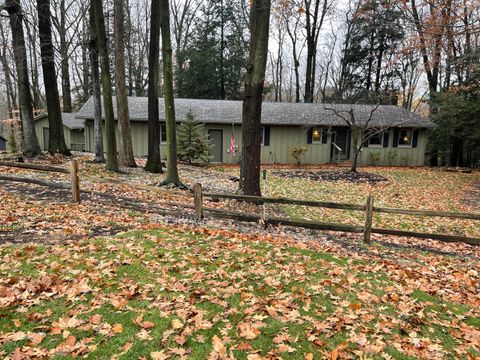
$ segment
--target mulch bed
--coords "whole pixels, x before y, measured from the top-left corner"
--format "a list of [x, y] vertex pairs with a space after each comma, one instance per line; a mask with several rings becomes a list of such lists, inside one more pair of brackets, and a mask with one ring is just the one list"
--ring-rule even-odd
[[348, 171], [307, 171], [297, 170], [295, 171], [277, 171], [273, 173], [274, 175], [289, 178], [301, 178], [310, 180], [323, 181], [335, 182], [340, 181], [344, 181], [354, 183], [363, 183], [376, 184], [383, 181], [388, 181], [388, 178], [378, 174], [373, 173], [359, 172], [355, 173]]

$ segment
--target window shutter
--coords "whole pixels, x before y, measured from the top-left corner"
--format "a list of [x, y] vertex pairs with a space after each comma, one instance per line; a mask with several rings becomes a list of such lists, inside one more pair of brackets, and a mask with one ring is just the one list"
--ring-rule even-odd
[[388, 148], [389, 146], [389, 132], [388, 130], [383, 133], [383, 146], [384, 148]]
[[413, 148], [417, 148], [418, 143], [418, 139], [419, 131], [420, 130], [417, 129], [413, 130], [412, 141], [412, 146]]
[[269, 126], [265, 126], [264, 129], [264, 146], [269, 146], [270, 144], [270, 128]]
[[393, 131], [393, 147], [398, 147], [399, 137], [399, 129], [397, 128], [396, 127]]
[[368, 131], [364, 131], [363, 135], [364, 137], [363, 147], [368, 147], [369, 145], [369, 139], [367, 139], [369, 135], [369, 132]]
[[322, 129], [322, 136], [321, 140], [322, 144], [326, 144], [328, 140], [328, 130], [326, 129]]
[[307, 134], [307, 142], [308, 144], [312, 144], [313, 140], [313, 128], [309, 128]]

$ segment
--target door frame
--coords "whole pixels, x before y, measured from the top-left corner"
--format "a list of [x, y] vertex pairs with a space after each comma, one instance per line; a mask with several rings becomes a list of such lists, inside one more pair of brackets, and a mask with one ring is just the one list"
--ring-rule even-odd
[[[220, 143], [220, 161], [217, 163], [223, 163], [223, 129], [218, 129], [212, 128], [214, 129], [208, 129], [208, 134], [210, 138], [210, 134], [212, 131], [216, 131], [220, 132], [221, 136], [220, 137], [221, 142]], [[216, 162], [218, 161], [214, 161], [212, 162]]]
[[346, 136], [345, 143], [345, 148], [342, 153], [340, 157], [341, 160], [349, 160], [351, 157], [351, 132], [349, 128], [345, 127], [334, 127], [333, 129], [332, 127], [332, 132], [330, 152], [330, 161], [335, 163], [338, 159], [338, 155], [334, 146], [333, 143], [337, 143], [334, 141], [336, 140], [337, 132], [342, 131], [344, 131]]

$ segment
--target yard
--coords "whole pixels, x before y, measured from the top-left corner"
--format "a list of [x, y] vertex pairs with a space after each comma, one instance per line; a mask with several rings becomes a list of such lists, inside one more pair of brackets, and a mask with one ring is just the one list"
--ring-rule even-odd
[[[264, 228], [258, 225], [210, 218], [200, 222], [177, 204], [192, 204], [192, 195], [187, 191], [156, 187], [162, 176], [147, 174], [141, 169], [131, 169], [119, 174], [106, 173], [101, 165], [90, 164], [87, 156], [79, 158], [82, 191], [82, 204], [70, 204], [69, 191], [0, 180], [0, 258], [0, 356], [9, 359], [85, 356], [90, 358], [149, 359], [184, 358], [283, 358], [287, 359], [346, 358], [473, 358], [480, 355], [480, 251], [476, 247], [425, 240], [375, 235], [371, 246], [362, 244], [360, 235], [294, 229], [282, 226]], [[377, 206], [479, 213], [478, 173], [466, 174], [424, 169], [370, 167], [367, 181], [337, 181], [339, 168], [323, 167], [292, 168], [268, 167], [267, 196], [364, 204], [367, 194], [373, 194]], [[456, 234], [480, 237], [480, 226], [472, 222], [390, 215], [374, 218], [375, 226]], [[180, 175], [188, 186], [200, 181], [208, 192], [234, 192], [237, 186], [238, 167], [180, 167]], [[363, 212], [268, 205], [267, 211], [273, 215], [282, 214], [297, 218], [362, 224]], [[2, 167], [2, 174], [67, 183], [68, 176]], [[207, 206], [260, 211], [258, 207], [233, 201], [211, 202]]]

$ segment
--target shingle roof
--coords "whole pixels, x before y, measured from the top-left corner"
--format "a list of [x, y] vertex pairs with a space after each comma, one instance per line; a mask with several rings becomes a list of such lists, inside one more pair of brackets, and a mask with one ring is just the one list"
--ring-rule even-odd
[[[264, 102], [262, 106], [262, 124], [267, 125], [338, 126], [345, 126], [345, 122], [327, 108], [334, 108], [338, 111], [346, 111], [353, 109], [356, 120], [359, 124], [367, 120], [374, 105], [320, 104]], [[184, 120], [189, 110], [194, 114], [197, 121], [203, 123], [215, 123], [240, 124], [242, 120], [242, 101], [193, 99], [184, 99], [176, 98], [175, 103], [176, 117], [178, 121]], [[421, 127], [430, 128], [436, 126], [431, 122], [405, 109], [391, 105], [381, 105], [375, 110], [370, 125], [375, 126]], [[148, 97], [128, 97], [130, 121], [148, 121]], [[91, 97], [76, 115], [76, 119], [93, 119], [93, 100]], [[160, 99], [160, 120], [165, 120], [165, 115], [163, 104], [163, 99]], [[116, 101], [114, 97], [114, 114], [116, 119]]]
[[[62, 113], [62, 119], [63, 125], [72, 130], [84, 129], [84, 119], [75, 117], [77, 115], [73, 113]], [[45, 118], [48, 114], [44, 113], [39, 115], [35, 118], [35, 121]]]

